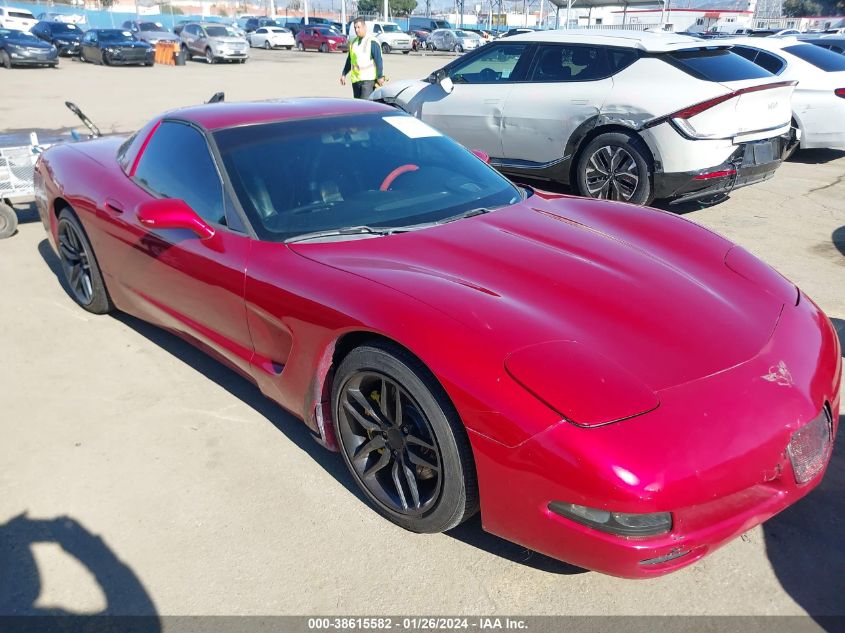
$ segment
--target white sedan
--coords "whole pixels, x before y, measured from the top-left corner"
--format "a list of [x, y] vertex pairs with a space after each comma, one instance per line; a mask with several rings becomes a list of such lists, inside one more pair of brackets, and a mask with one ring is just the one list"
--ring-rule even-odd
[[268, 50], [272, 48], [283, 47], [290, 50], [295, 46], [295, 42], [293, 34], [289, 29], [278, 27], [261, 27], [247, 35], [248, 40], [251, 47], [262, 47]]
[[810, 43], [803, 42], [793, 37], [783, 38], [738, 38], [727, 43], [734, 43], [733, 51], [781, 78], [798, 81], [792, 99], [792, 120], [794, 138], [788, 151], [790, 153], [799, 147], [798, 136], [801, 149], [818, 148], [845, 149], [845, 56]]

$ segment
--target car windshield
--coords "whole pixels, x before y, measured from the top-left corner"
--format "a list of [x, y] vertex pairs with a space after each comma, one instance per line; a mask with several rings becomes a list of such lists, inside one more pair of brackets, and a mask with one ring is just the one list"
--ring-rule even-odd
[[78, 33], [80, 29], [74, 24], [56, 22], [50, 24], [51, 32], [56, 33], [64, 33], [69, 32]]
[[42, 40], [35, 36], [27, 32], [12, 30], [8, 30], [0, 32], [0, 39], [8, 38], [27, 43], [41, 43]]
[[133, 41], [132, 33], [128, 31], [110, 30], [99, 31], [99, 40], [102, 42], [114, 42]]
[[384, 24], [381, 29], [385, 32], [402, 32], [398, 25], [392, 24]]
[[205, 28], [206, 32], [209, 37], [215, 37], [236, 36], [236, 34], [233, 30], [228, 27], [224, 26], [209, 26]]
[[785, 47], [784, 51], [788, 52], [822, 70], [826, 72], [838, 72], [845, 71], [845, 57], [837, 53], [821, 47], [810, 44], [801, 44]]
[[[213, 134], [236, 195], [262, 240], [282, 241], [317, 232], [359, 227], [412, 230], [480, 209], [488, 210], [515, 203], [522, 197], [519, 189], [458, 144], [417, 119], [398, 113], [380, 112], [271, 123], [219, 130]], [[347, 235], [336, 235], [328, 239], [349, 239]]]
[[332, 37], [336, 37], [342, 35], [337, 31], [330, 28], [319, 28], [315, 30], [322, 35]]

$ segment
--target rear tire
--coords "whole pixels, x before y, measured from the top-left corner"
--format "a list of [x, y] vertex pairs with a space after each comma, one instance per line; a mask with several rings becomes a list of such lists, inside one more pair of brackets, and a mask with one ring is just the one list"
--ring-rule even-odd
[[115, 309], [106, 288], [92, 247], [82, 226], [75, 214], [70, 208], [65, 208], [59, 213], [58, 222], [59, 257], [68, 289], [74, 301], [84, 309], [95, 314], [105, 314]]
[[652, 163], [649, 151], [642, 140], [635, 136], [619, 132], [602, 133], [591, 141], [580, 153], [577, 161], [575, 181], [580, 195], [591, 198], [615, 200], [640, 205], [646, 205], [651, 201], [653, 193], [652, 182]]
[[319, 52], [324, 53], [328, 53], [328, 47], [326, 43], [323, 43], [320, 45]]
[[302, 42], [298, 42], [296, 46], [297, 46], [297, 50], [300, 52], [305, 52], [305, 48], [303, 43]]
[[190, 61], [191, 60], [193, 56], [190, 50], [187, 46], [183, 45], [182, 49], [184, 52], [186, 61]]
[[289, 51], [292, 50], [293, 46], [288, 46], [284, 47]]
[[270, 44], [269, 40], [265, 40], [264, 45], [264, 49], [266, 50], [270, 50], [272, 49], [272, 45]]
[[341, 454], [353, 478], [376, 510], [389, 520], [408, 530], [421, 533], [436, 533], [452, 529], [478, 511], [477, 481], [472, 453], [464, 427], [442, 387], [422, 363], [402, 348], [388, 343], [375, 342], [355, 349], [340, 363], [332, 387], [333, 420]]
[[4, 239], [13, 235], [16, 231], [18, 223], [18, 219], [14, 209], [2, 202], [0, 202], [0, 239]]

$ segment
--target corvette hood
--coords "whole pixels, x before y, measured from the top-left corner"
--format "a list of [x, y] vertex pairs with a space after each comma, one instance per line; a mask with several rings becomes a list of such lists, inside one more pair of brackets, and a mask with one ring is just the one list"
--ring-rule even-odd
[[[390, 236], [340, 242], [291, 244], [291, 248], [305, 257], [376, 282], [424, 302], [468, 326], [485, 346], [496, 346], [503, 359], [527, 347], [554, 341], [571, 341], [597, 358], [606, 358], [654, 392], [731, 368], [755, 356], [770, 338], [787, 295], [764, 291], [758, 274], [743, 275], [724, 264], [732, 243], [690, 222], [665, 212], [556, 196], [535, 195], [515, 206], [431, 228]], [[747, 253], [748, 268], [770, 271]]]

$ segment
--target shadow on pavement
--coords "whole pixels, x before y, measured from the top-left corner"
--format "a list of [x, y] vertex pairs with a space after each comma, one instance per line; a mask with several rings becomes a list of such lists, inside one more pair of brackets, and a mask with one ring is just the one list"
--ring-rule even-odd
[[[839, 417], [839, 433], [827, 471], [821, 484], [805, 498], [763, 524], [767, 554], [774, 572], [785, 591], [823, 628], [831, 632], [844, 630], [845, 624], [843, 617], [833, 618], [828, 616], [845, 616], [845, 600], [843, 594], [845, 571], [845, 451], [843, 436], [844, 415]], [[845, 344], [845, 320], [831, 319], [841, 342]]]
[[[313, 439], [312, 433], [303, 422], [264, 396], [254, 384], [177, 336], [125, 313], [116, 311], [112, 316], [209, 379], [246, 404], [265, 418], [373, 512], [366, 499], [349, 473], [340, 456], [321, 447]], [[478, 515], [447, 534], [470, 545], [519, 564], [554, 573], [579, 573], [584, 570], [562, 563], [499, 538], [483, 531]], [[45, 263], [57, 278], [64, 289], [68, 291], [59, 261], [46, 239], [39, 243], [38, 250]]]
[[[0, 616], [65, 616], [146, 616], [135, 621], [132, 630], [150, 633], [161, 631], [161, 624], [154, 603], [141, 582], [129, 566], [119, 559], [102, 538], [90, 532], [76, 520], [63, 516], [47, 519], [33, 519], [23, 513], [0, 525]], [[31, 545], [56, 543], [68, 555], [76, 559], [88, 571], [99, 586], [106, 600], [106, 607], [98, 613], [80, 613], [57, 608], [34, 606], [47, 580], [41, 578]], [[57, 622], [49, 619], [42, 624]], [[6, 622], [16, 629], [14, 623]], [[40, 621], [35, 619], [33, 627]]]
[[554, 559], [511, 542], [484, 531], [481, 526], [481, 518], [478, 514], [469, 520], [445, 533], [449, 536], [479, 549], [516, 563], [542, 571], [563, 575], [572, 575], [584, 573], [588, 573], [588, 570]]
[[807, 149], [798, 151], [787, 161], [792, 163], [809, 164], [820, 164], [833, 161], [845, 156], [845, 152], [839, 150], [827, 149]]
[[845, 226], [841, 226], [835, 230], [832, 234], [831, 238], [832, 242], [835, 247], [841, 254], [845, 255]]

